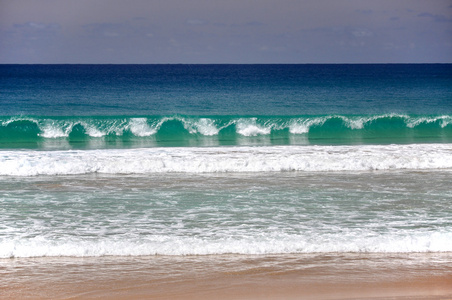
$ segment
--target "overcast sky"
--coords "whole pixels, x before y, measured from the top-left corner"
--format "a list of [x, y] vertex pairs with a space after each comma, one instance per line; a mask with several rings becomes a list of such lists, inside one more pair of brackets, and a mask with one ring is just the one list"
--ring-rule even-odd
[[452, 0], [120, 0], [0, 0], [0, 63], [361, 63], [452, 62]]

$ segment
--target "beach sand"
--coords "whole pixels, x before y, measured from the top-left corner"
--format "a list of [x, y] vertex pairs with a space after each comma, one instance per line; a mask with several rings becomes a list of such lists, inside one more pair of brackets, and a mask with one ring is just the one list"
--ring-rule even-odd
[[177, 256], [70, 258], [13, 258], [0, 260], [0, 299], [178, 299], [434, 299], [452, 299], [452, 253], [423, 254], [372, 254], [266, 255], [256, 256], [234, 255], [202, 256]]

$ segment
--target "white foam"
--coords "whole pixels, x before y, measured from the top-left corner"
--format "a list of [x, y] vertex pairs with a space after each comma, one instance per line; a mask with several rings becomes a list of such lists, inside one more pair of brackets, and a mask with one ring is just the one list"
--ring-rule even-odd
[[35, 119], [27, 117], [12, 117], [12, 118], [5, 120], [4, 119], [1, 123], [1, 126], [7, 126], [11, 123], [21, 121], [27, 121], [32, 122], [36, 124], [38, 124], [38, 121]]
[[364, 117], [349, 117], [339, 116], [344, 122], [349, 129], [362, 129], [366, 126], [364, 125], [371, 123], [380, 119], [391, 118], [399, 118], [405, 120], [405, 121], [409, 119], [408, 115], [399, 114], [395, 114], [391, 113], [392, 114], [374, 115], [376, 116]]
[[199, 132], [204, 135], [209, 136], [217, 135], [219, 133], [219, 129], [216, 126], [214, 121], [210, 119], [202, 118], [197, 122], [195, 123], [198, 129], [198, 133]]
[[54, 121], [48, 121], [43, 125], [42, 126], [41, 130], [42, 132], [38, 135], [47, 138], [55, 138], [68, 137], [70, 132], [72, 128], [72, 126], [67, 124], [62, 124], [58, 122]]
[[308, 133], [312, 126], [316, 126], [323, 125], [327, 121], [331, 119], [337, 118], [341, 119], [348, 128], [355, 130], [363, 129], [367, 124], [374, 122], [381, 119], [390, 118], [399, 118], [403, 120], [408, 128], [413, 128], [423, 123], [430, 123], [435, 122], [439, 120], [441, 121], [441, 127], [444, 128], [452, 122], [452, 118], [448, 115], [436, 117], [428, 118], [410, 117], [409, 115], [401, 114], [387, 114], [364, 117], [359, 116], [353, 117], [349, 117], [337, 115], [326, 116], [313, 118], [303, 119], [294, 120], [289, 126], [289, 131], [294, 134], [303, 134]]
[[201, 118], [198, 120], [184, 119], [180, 119], [183, 123], [184, 124], [184, 128], [190, 132], [188, 133], [194, 134], [199, 133], [206, 136], [211, 136], [218, 135], [218, 134], [220, 130], [216, 125], [214, 120], [206, 118]]
[[249, 119], [240, 119], [236, 121], [237, 134], [238, 133], [244, 136], [251, 137], [249, 136], [267, 135], [271, 133], [272, 127], [273, 126], [264, 126], [257, 124], [256, 120], [258, 119], [254, 118], [251, 118]]
[[293, 134], [303, 134], [308, 133], [310, 129], [312, 126], [316, 126], [324, 124], [327, 119], [326, 117], [318, 117], [320, 118], [308, 119], [302, 119], [293, 121], [289, 126], [289, 132]]
[[82, 124], [82, 127], [83, 125], [85, 129], [87, 134], [91, 137], [102, 137], [106, 135], [106, 133], [98, 129], [93, 126], [88, 125], [86, 124]]
[[341, 117], [341, 118], [349, 128], [354, 129], [362, 129], [364, 128], [364, 124], [365, 124], [370, 121], [369, 120], [364, 118], [358, 118], [352, 119], [344, 117]]
[[411, 128], [415, 128], [417, 126], [421, 124], [426, 124], [433, 123], [438, 121], [442, 121], [440, 123], [441, 128], [443, 128], [450, 124], [452, 122], [452, 118], [450, 116], [444, 115], [445, 116], [433, 117], [413, 118], [409, 118], [407, 121], [407, 127]]
[[38, 135], [45, 138], [53, 139], [58, 138], [65, 138], [69, 136], [73, 129], [77, 125], [81, 125], [85, 129], [87, 134], [92, 137], [101, 137], [106, 135], [106, 133], [100, 130], [93, 125], [85, 122], [69, 121], [64, 121], [46, 120], [40, 125], [41, 129], [41, 133]]
[[312, 172], [333, 171], [397, 170], [402, 169], [422, 170], [427, 169], [452, 169], [452, 144], [414, 144], [412, 145], [372, 145], [350, 146], [282, 146], [260, 147], [158, 148], [51, 151], [0, 151], [0, 175], [24, 176], [45, 175], [102, 173], [117, 174], [134, 174], [175, 172], [190, 173], [227, 172], [270, 172], [293, 171], [308, 171]]
[[130, 131], [136, 136], [140, 136], [141, 137], [154, 135], [157, 131], [155, 128], [151, 128], [147, 123], [147, 119], [145, 118], [131, 118], [129, 122]]
[[27, 239], [7, 239], [0, 240], [0, 258], [24, 257], [63, 256], [81, 257], [113, 255], [118, 256], [171, 255], [201, 255], [224, 254], [258, 254], [305, 253], [326, 253], [337, 252], [357, 253], [361, 252], [374, 253], [402, 253], [425, 252], [452, 252], [452, 232], [425, 232], [421, 231], [377, 235], [357, 230], [350, 233], [339, 233], [319, 235], [292, 235], [280, 232], [226, 237], [209, 237], [150, 235], [137, 239], [117, 236], [110, 238], [83, 239], [75, 236], [56, 239], [48, 237], [38, 237]]

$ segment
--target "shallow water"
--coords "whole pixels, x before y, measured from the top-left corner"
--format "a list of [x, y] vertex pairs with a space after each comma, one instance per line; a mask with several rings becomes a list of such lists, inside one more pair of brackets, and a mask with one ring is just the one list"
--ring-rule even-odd
[[321, 172], [194, 174], [108, 175], [13, 177], [3, 177], [0, 183], [3, 192], [0, 211], [3, 221], [1, 226], [2, 238], [1, 257], [139, 255], [194, 255], [231, 253], [242, 254], [351, 252], [435, 252], [452, 251], [452, 235], [449, 230], [452, 223], [450, 171], [373, 171], [369, 172]]

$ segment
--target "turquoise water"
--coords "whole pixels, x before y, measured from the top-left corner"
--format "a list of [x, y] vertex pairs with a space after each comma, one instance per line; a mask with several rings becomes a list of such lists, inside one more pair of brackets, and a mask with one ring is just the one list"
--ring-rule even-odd
[[452, 175], [452, 66], [448, 64], [422, 65], [395, 65], [0, 65], [0, 257], [121, 255], [130, 256], [162, 254], [175, 255], [355, 252], [452, 252], [451, 191], [449, 187]]
[[188, 116], [178, 115], [161, 117], [149, 116], [125, 117], [109, 116], [75, 117], [17, 116], [0, 118], [0, 148], [69, 149], [98, 148], [117, 148], [181, 146], [259, 145], [263, 146], [276, 145], [383, 144], [397, 143], [401, 144], [412, 143], [441, 143], [452, 142], [452, 116], [447, 114], [437, 115], [411, 115], [390, 113], [373, 115], [347, 115], [279, 116], [244, 117], [238, 116]]

